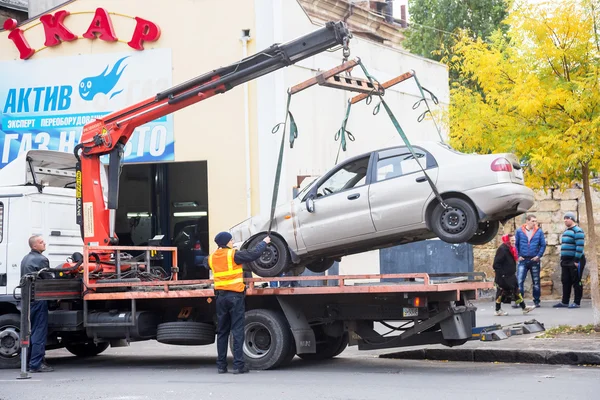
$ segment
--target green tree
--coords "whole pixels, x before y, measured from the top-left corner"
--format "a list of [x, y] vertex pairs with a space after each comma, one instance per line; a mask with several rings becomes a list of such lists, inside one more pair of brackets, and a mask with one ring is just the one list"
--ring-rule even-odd
[[600, 89], [600, 53], [598, 0], [562, 0], [541, 4], [516, 7], [506, 20], [510, 27], [506, 34], [497, 30], [487, 43], [463, 33], [453, 49], [452, 67], [464, 79], [464, 83], [455, 83], [451, 89], [451, 104], [449, 108], [450, 142], [458, 150], [484, 152], [510, 151], [521, 157], [527, 164], [526, 182], [533, 188], [564, 188], [578, 181], [583, 184], [587, 221], [585, 252], [590, 272], [595, 325], [600, 325], [600, 294], [594, 217], [591, 196], [590, 179], [600, 168]]
[[470, 37], [486, 39], [490, 36], [492, 32], [499, 28], [506, 30], [507, 27], [501, 24], [507, 15], [507, 0], [409, 0], [410, 19], [409, 26], [405, 33], [407, 39], [402, 43], [408, 50], [415, 54], [438, 61], [443, 57], [443, 50], [451, 49], [456, 42], [458, 35], [458, 30], [467, 29]]

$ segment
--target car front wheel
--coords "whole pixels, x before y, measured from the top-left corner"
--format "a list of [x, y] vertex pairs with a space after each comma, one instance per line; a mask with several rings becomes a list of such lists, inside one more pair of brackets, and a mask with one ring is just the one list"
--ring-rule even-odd
[[[290, 256], [287, 244], [279, 237], [274, 235], [270, 235], [271, 240], [266, 249], [258, 259], [248, 264], [253, 272], [261, 277], [276, 277], [287, 271], [291, 264]], [[261, 234], [252, 239], [247, 248], [252, 249], [262, 241], [266, 236], [266, 234]]]
[[440, 203], [436, 205], [431, 214], [430, 225], [433, 232], [443, 241], [449, 243], [462, 243], [466, 242], [476, 233], [478, 226], [477, 213], [473, 206], [468, 202], [462, 199], [456, 198], [449, 198], [444, 200], [447, 206], [445, 209]]

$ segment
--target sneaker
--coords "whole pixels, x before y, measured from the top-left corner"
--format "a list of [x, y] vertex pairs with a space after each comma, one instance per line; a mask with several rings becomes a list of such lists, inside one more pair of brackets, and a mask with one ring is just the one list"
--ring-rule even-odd
[[239, 369], [235, 369], [233, 370], [233, 374], [240, 374], [249, 373], [250, 371], [248, 367], [244, 366], [243, 368]]
[[526, 306], [523, 310], [523, 314], [526, 314], [530, 312], [536, 308], [535, 306]]
[[499, 310], [495, 311], [495, 315], [498, 316], [507, 316], [508, 314], [507, 312], [501, 309], [502, 310]]
[[552, 307], [555, 308], [568, 308], [568, 304], [565, 304], [561, 302], [556, 304]]
[[572, 309], [575, 308], [580, 308], [580, 305], [575, 303], [573, 303], [569, 305], [568, 308]]
[[540, 308], [541, 306], [542, 305], [538, 302], [534, 303], [534, 304], [536, 308]]
[[38, 368], [30, 368], [29, 372], [34, 373], [51, 372], [55, 370], [47, 364], [40, 364], [42, 365]]
[[228, 369], [226, 368], [218, 368], [218, 374], [223, 374], [228, 372]]

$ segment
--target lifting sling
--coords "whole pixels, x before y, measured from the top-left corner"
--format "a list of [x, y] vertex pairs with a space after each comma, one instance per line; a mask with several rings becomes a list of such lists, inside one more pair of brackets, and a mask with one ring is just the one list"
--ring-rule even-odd
[[[381, 84], [370, 74], [360, 59], [346, 62], [348, 53], [344, 52], [344, 63], [320, 74], [288, 89], [285, 121], [274, 126], [271, 133], [276, 134], [283, 124], [283, 130], [277, 164], [271, 205], [268, 235], [271, 231], [277, 202], [285, 142], [285, 131], [289, 120], [290, 125], [289, 136], [290, 148], [293, 148], [294, 142], [298, 136], [298, 129], [294, 118], [289, 109], [292, 95], [317, 84], [344, 90], [363, 92], [348, 101], [346, 112], [341, 128], [337, 131], [334, 137], [335, 141], [340, 140], [340, 148], [336, 157], [335, 165], [338, 163], [340, 149], [346, 151], [347, 144], [346, 138], [351, 141], [355, 140], [354, 135], [346, 128], [352, 105], [366, 99], [366, 104], [370, 104], [374, 95], [378, 96], [380, 101], [373, 111], [373, 115], [377, 115], [382, 104], [396, 130], [426, 178], [436, 198], [443, 207], [447, 207], [436, 186], [422, 165], [400, 124], [384, 99], [385, 89], [410, 78], [414, 78], [419, 90], [421, 97], [412, 107], [415, 111], [424, 101], [426, 109], [416, 120], [421, 123], [427, 114], [432, 114], [424, 92], [429, 94], [434, 104], [438, 104], [438, 99], [432, 92], [421, 86], [414, 71], [403, 74], [391, 80]], [[348, 76], [342, 78], [339, 74], [349, 71], [357, 65], [360, 66], [367, 80]], [[432, 118], [441, 141], [443, 140], [439, 127], [433, 118]]]

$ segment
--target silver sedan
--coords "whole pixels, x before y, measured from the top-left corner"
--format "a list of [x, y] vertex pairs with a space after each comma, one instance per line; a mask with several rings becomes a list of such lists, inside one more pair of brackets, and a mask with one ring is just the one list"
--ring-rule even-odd
[[[275, 212], [271, 233], [272, 241], [260, 259], [250, 264], [252, 271], [261, 277], [274, 277], [293, 268], [307, 268], [314, 272], [324, 272], [343, 256], [437, 237], [448, 243], [486, 244], [498, 234], [499, 223], [524, 213], [534, 204], [534, 192], [524, 185], [523, 171], [515, 155], [508, 153], [482, 155], [461, 153], [440, 142], [424, 142], [412, 145], [418, 162], [406, 146], [378, 150], [343, 161], [321, 177], [304, 187], [291, 202], [279, 205]], [[252, 247], [264, 238], [269, 226], [269, 216], [255, 216], [229, 229], [236, 243], [241, 248]], [[437, 199], [428, 180], [428, 175], [443, 199], [444, 207]], [[427, 177], [419, 164], [426, 170]]]

